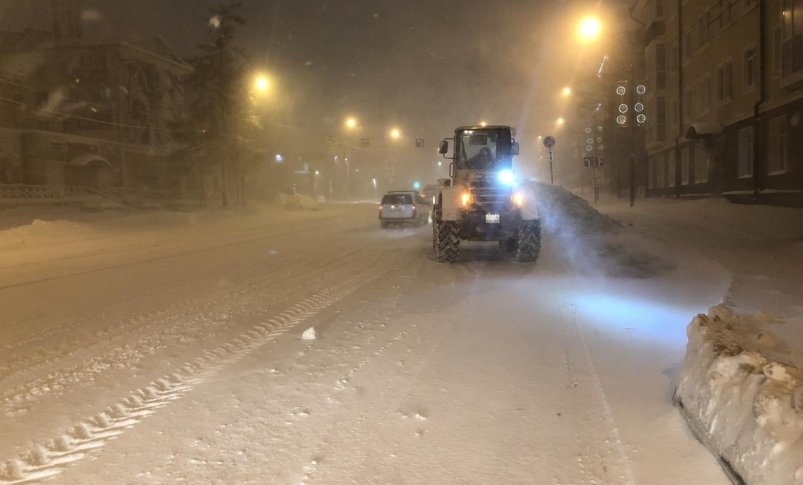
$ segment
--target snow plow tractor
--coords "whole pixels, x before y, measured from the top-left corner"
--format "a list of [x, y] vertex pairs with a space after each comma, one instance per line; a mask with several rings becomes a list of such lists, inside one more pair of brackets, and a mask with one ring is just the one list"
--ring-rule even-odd
[[439, 146], [439, 153], [453, 161], [450, 165], [450, 178], [439, 180], [440, 190], [433, 208], [433, 257], [440, 262], [454, 262], [458, 259], [461, 240], [476, 241], [497, 241], [501, 250], [513, 254], [518, 261], [533, 262], [537, 260], [540, 250], [540, 220], [534, 192], [530, 185], [521, 183], [512, 168], [513, 157], [518, 155], [518, 144], [514, 140], [510, 126], [463, 126], [455, 130], [453, 139], [444, 139]]

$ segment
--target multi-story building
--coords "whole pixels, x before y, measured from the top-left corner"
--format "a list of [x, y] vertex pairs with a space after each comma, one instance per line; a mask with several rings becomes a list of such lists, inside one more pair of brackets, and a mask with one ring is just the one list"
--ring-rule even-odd
[[170, 123], [183, 109], [183, 96], [179, 80], [192, 69], [167, 46], [161, 38], [101, 44], [74, 42], [58, 43], [44, 34], [29, 31], [17, 34], [9, 33], [0, 36], [0, 120], [0, 183], [19, 183], [41, 185], [80, 185], [94, 187], [162, 187], [176, 183], [166, 160], [172, 146]]
[[780, 202], [800, 201], [803, 190], [803, 137], [794, 135], [800, 131], [803, 106], [803, 52], [803, 35], [803, 0], [635, 0], [634, 11], [644, 22], [646, 34], [645, 59], [647, 70], [649, 120], [647, 126], [648, 194], [656, 196], [700, 196], [712, 194], [752, 197], [759, 196]]
[[[579, 179], [583, 193], [587, 188], [595, 190], [594, 199], [601, 192], [625, 198], [631, 193], [636, 197], [643, 197], [645, 192], [646, 170], [644, 160], [644, 123], [637, 122], [637, 113], [634, 108], [641, 95], [635, 94], [637, 86], [645, 84], [643, 58], [641, 54], [641, 32], [632, 28], [635, 22], [623, 21], [621, 28], [608, 34], [608, 38], [601, 48], [588, 51], [582, 59], [578, 87], [572, 95], [575, 112], [570, 115], [565, 131], [570, 141], [568, 151], [564, 150], [562, 154], [580, 166]], [[620, 111], [622, 105], [627, 106], [627, 111]], [[623, 95], [617, 94], [619, 89], [625, 90]], [[561, 174], [564, 181], [567, 174]]]

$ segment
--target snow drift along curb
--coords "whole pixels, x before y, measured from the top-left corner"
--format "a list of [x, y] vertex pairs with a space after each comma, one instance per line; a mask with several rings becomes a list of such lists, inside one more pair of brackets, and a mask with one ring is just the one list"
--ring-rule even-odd
[[698, 315], [687, 327], [688, 342], [686, 355], [680, 380], [675, 396], [676, 402], [695, 433], [720, 459], [733, 475], [734, 481], [750, 484], [803, 484], [803, 383], [800, 370], [790, 365], [773, 361], [760, 351], [767, 341], [775, 338], [765, 327], [765, 322], [755, 317], [734, 314], [728, 307], [718, 306], [711, 309], [708, 315]]

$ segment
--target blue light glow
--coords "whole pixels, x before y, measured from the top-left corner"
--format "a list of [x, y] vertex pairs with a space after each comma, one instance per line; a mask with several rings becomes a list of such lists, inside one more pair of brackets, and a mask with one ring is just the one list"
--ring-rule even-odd
[[511, 186], [515, 185], [516, 181], [516, 177], [512, 170], [504, 169], [498, 173], [498, 179], [500, 183], [504, 185]]

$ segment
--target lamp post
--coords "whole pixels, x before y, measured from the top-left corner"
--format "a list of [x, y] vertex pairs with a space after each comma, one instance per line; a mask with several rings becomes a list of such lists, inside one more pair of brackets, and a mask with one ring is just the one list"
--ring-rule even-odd
[[[625, 73], [626, 79], [618, 84], [616, 92], [621, 98], [617, 115], [616, 121], [619, 126], [626, 128], [630, 139], [628, 160], [629, 170], [629, 198], [630, 206], [634, 206], [637, 187], [637, 151], [636, 142], [639, 135], [638, 128], [646, 122], [646, 116], [637, 109], [637, 104], [643, 111], [643, 104], [637, 103], [636, 88], [640, 89], [638, 96], [644, 95], [645, 87], [635, 81], [635, 62], [631, 59], [627, 59]], [[584, 17], [577, 25], [577, 38], [583, 43], [589, 44], [600, 40], [603, 29], [603, 23], [594, 16]], [[610, 59], [607, 54], [603, 56], [603, 63], [597, 73], [597, 77], [602, 78], [605, 72], [604, 67]], [[627, 42], [621, 33], [609, 35], [619, 44], [623, 44]], [[617, 159], [615, 167], [617, 181], [619, 178], [619, 163]]]
[[[346, 170], [345, 185], [346, 183], [346, 195], [350, 200], [351, 194], [351, 180], [350, 157], [352, 157], [352, 149], [347, 138], [345, 145], [344, 165]], [[347, 116], [344, 121], [343, 125], [347, 133], [354, 133], [360, 128], [359, 120], [354, 116]]]

